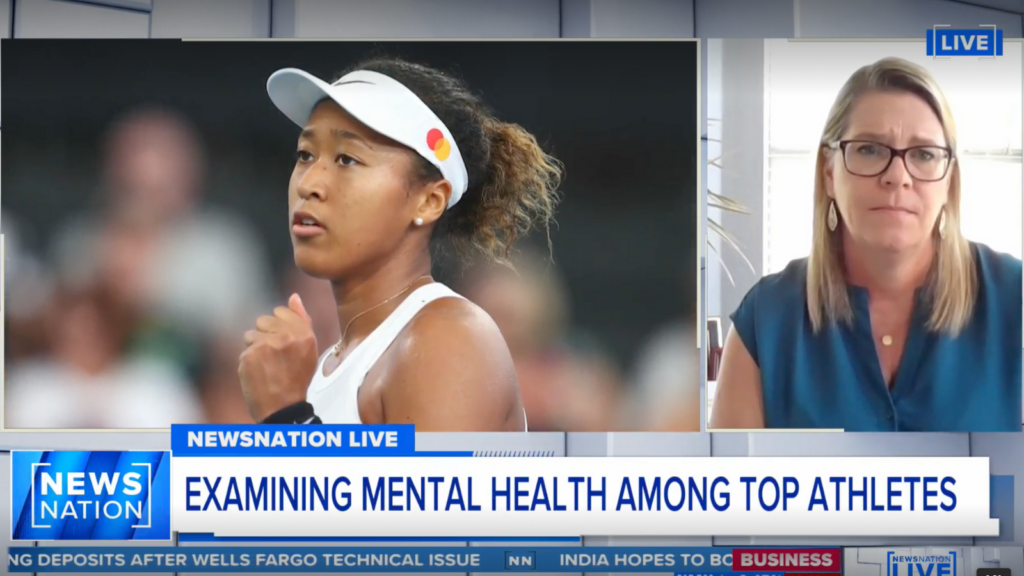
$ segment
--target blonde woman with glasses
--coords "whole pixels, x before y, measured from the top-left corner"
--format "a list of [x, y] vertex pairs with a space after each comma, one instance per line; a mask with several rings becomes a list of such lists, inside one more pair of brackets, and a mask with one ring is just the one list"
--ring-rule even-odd
[[726, 341], [710, 427], [714, 428], [837, 428], [849, 431], [1022, 431], [1022, 261], [963, 238], [960, 228], [960, 171], [956, 155], [956, 131], [949, 106], [930, 73], [902, 59], [887, 58], [857, 70], [842, 88], [829, 114], [817, 156], [814, 197], [813, 246], [809, 258], [793, 261], [782, 272], [764, 277], [750, 291], [732, 316], [733, 326]]

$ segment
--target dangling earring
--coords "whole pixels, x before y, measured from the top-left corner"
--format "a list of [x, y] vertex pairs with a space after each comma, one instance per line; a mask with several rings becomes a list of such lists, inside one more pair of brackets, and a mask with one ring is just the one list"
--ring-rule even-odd
[[415, 217], [414, 224], [419, 227], [423, 225], [423, 219], [419, 217], [417, 217], [416, 219]]
[[946, 236], [945, 227], [946, 229], [946, 214], [944, 208], [940, 213], [938, 228], [939, 236], [944, 239]]
[[830, 231], [835, 231], [838, 225], [838, 218], [835, 206], [835, 202], [831, 201], [828, 213], [827, 222]]

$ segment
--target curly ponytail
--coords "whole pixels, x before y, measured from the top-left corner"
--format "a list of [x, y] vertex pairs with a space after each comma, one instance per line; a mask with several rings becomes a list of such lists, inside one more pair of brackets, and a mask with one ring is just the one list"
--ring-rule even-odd
[[[542, 228], [548, 234], [559, 198], [558, 189], [563, 173], [563, 164], [543, 150], [535, 137], [521, 126], [499, 121], [459, 78], [428, 67], [393, 58], [374, 58], [349, 68], [345, 73], [355, 70], [370, 70], [384, 74], [402, 83], [416, 94], [446, 125], [457, 143], [467, 168], [470, 185], [461, 200], [444, 214], [434, 233], [449, 238], [460, 255], [467, 257], [476, 252], [507, 265], [516, 240], [530, 232]], [[441, 178], [440, 170], [421, 158], [414, 178], [419, 182]]]

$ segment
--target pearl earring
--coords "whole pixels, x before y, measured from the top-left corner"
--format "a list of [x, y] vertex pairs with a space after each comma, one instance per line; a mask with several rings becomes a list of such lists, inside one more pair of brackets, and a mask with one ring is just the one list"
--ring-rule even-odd
[[414, 222], [416, 226], [422, 226], [423, 224], [424, 223], [422, 218], [418, 217], [416, 218], [415, 218]]

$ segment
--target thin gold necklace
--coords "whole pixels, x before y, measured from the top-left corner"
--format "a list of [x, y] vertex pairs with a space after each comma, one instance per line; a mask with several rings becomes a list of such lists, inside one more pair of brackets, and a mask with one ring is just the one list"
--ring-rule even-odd
[[344, 339], [350, 327], [354, 321], [363, 315], [376, 309], [384, 305], [398, 297], [413, 287], [416, 283], [425, 278], [430, 278], [430, 273], [419, 277], [414, 280], [404, 289], [376, 305], [355, 315], [346, 325], [338, 341], [333, 348], [333, 355], [336, 357], [340, 356]]

